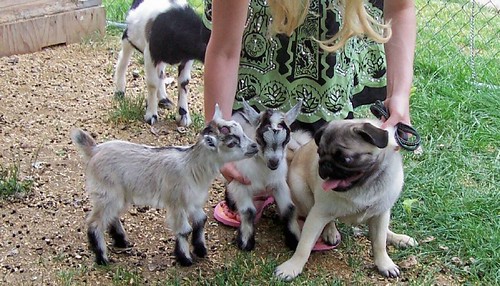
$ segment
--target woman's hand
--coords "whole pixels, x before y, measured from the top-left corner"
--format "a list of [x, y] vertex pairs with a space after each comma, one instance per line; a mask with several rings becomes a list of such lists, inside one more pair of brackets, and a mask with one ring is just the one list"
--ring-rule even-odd
[[386, 118], [384, 123], [382, 124], [381, 128], [385, 128], [390, 126], [394, 126], [400, 122], [411, 126], [409, 110], [409, 95], [402, 95], [400, 96], [392, 96], [388, 98], [384, 101], [384, 104], [387, 109], [389, 113], [389, 118]]
[[227, 181], [228, 182], [232, 182], [230, 181], [235, 180], [239, 182], [244, 185], [250, 185], [251, 181], [240, 173], [235, 166], [234, 163], [230, 162], [231, 163], [227, 163], [220, 169], [221, 173], [223, 176]]

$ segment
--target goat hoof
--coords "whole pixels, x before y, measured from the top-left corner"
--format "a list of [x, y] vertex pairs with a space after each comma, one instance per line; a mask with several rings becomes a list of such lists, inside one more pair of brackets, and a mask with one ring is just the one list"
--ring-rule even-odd
[[249, 242], [251, 241], [246, 242], [246, 243], [242, 241], [238, 241], [237, 244], [239, 249], [243, 250], [244, 251], [252, 251], [254, 249], [255, 245], [256, 244]]
[[115, 99], [120, 100], [124, 98], [125, 94], [125, 92], [123, 91], [115, 91], [114, 96]]
[[239, 231], [238, 230], [237, 244], [238, 248], [244, 251], [252, 251], [255, 247], [255, 236], [253, 235], [248, 238], [248, 240], [244, 241], [242, 238], [241, 232]]
[[146, 122], [150, 125], [154, 125], [157, 121], [158, 123], [158, 116], [156, 115], [151, 116], [150, 118], [146, 119]]
[[191, 119], [186, 116], [179, 116], [176, 118], [177, 124], [180, 127], [188, 127], [192, 124]]
[[193, 260], [186, 257], [179, 258], [178, 256], [177, 260], [181, 266], [187, 267], [193, 265]]
[[196, 256], [201, 258], [206, 257], [207, 253], [207, 250], [205, 246], [201, 246], [199, 247], [195, 247], [193, 251]]
[[173, 108], [173, 102], [169, 99], [167, 98], [166, 98], [159, 100], [158, 105], [161, 108], [169, 109], [169, 110]]
[[105, 266], [109, 265], [110, 261], [102, 257], [96, 257], [95, 262], [98, 265]]

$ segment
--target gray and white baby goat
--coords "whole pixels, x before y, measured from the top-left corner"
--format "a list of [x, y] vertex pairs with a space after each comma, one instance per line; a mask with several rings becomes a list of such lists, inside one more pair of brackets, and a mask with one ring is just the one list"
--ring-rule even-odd
[[219, 170], [225, 163], [251, 157], [258, 152], [257, 144], [247, 136], [237, 122], [223, 120], [217, 105], [213, 119], [199, 136], [198, 141], [192, 146], [155, 147], [116, 140], [97, 144], [90, 135], [79, 129], [72, 130], [71, 139], [78, 148], [87, 163], [86, 170], [86, 189], [94, 206], [87, 219], [88, 228], [87, 233], [91, 250], [96, 254], [96, 264], [104, 265], [109, 263], [106, 251], [104, 232], [108, 230], [115, 247], [122, 248], [130, 246], [119, 217], [129, 205], [148, 205], [155, 208], [167, 208], [167, 224], [176, 235], [175, 253], [176, 259], [185, 267], [193, 264], [187, 237], [192, 233], [193, 252], [199, 257], [205, 257], [206, 251], [204, 227], [207, 217], [203, 209], [208, 197], [208, 191], [212, 182], [220, 172]]
[[297, 116], [301, 107], [301, 100], [287, 113], [276, 111], [270, 109], [260, 113], [251, 107], [247, 102], [243, 101], [244, 110], [234, 114], [233, 119], [241, 124], [248, 136], [255, 139], [259, 147], [258, 155], [234, 163], [240, 173], [251, 181], [251, 185], [244, 185], [235, 180], [231, 181], [226, 187], [226, 203], [231, 210], [239, 212], [241, 222], [237, 237], [237, 244], [240, 249], [249, 251], [255, 248], [255, 234], [254, 221], [256, 214], [256, 209], [253, 201], [253, 197], [264, 195], [273, 195], [278, 207], [281, 219], [285, 226], [284, 232], [286, 245], [292, 249], [296, 248], [300, 236], [300, 232], [295, 209], [287, 182], [287, 173], [288, 167], [286, 157], [287, 147], [291, 134], [290, 126]]
[[144, 54], [145, 77], [148, 91], [147, 106], [145, 117], [146, 122], [152, 125], [159, 120], [157, 110], [158, 104], [165, 107], [170, 108], [174, 105], [166, 94], [165, 83], [166, 77], [164, 71], [166, 65], [178, 65], [178, 76], [177, 80], [178, 96], [176, 121], [179, 126], [190, 126], [191, 120], [188, 105], [188, 90], [187, 86], [191, 77], [191, 71], [194, 60], [204, 61], [206, 47], [211, 33], [204, 25], [201, 19], [185, 0], [134, 0], [126, 19], [127, 27], [122, 36], [122, 46], [117, 63], [114, 77], [116, 88], [115, 95], [124, 96], [126, 83], [125, 79], [126, 71], [134, 49]]

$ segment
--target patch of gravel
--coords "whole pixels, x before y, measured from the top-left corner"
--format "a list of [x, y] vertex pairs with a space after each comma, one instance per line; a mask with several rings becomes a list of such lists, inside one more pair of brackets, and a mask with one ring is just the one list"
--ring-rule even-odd
[[[114, 125], [109, 120], [109, 113], [113, 104], [113, 89], [112, 74], [118, 51], [119, 37], [106, 36], [104, 39], [73, 45], [50, 48], [37, 53], [0, 58], [0, 78], [2, 78], [0, 92], [0, 164], [7, 166], [19, 161], [22, 177], [31, 176], [36, 180], [32, 192], [21, 198], [0, 201], [0, 284], [15, 285], [112, 284], [120, 268], [137, 273], [147, 284], [177, 277], [210, 277], [216, 271], [223, 271], [225, 265], [239, 252], [233, 242], [235, 230], [218, 224], [212, 217], [212, 209], [223, 197], [223, 186], [219, 179], [214, 183], [206, 209], [208, 215], [207, 232], [209, 253], [207, 258], [197, 261], [193, 267], [185, 268], [176, 265], [173, 255], [173, 234], [165, 228], [165, 211], [143, 207], [133, 207], [123, 217], [125, 229], [135, 246], [130, 252], [122, 254], [109, 253], [114, 262], [110, 268], [96, 267], [93, 263], [93, 255], [87, 248], [85, 217], [91, 206], [83, 188], [84, 184], [83, 167], [79, 156], [69, 138], [69, 130], [76, 125], [96, 135], [98, 142], [116, 138], [149, 145], [193, 144], [195, 132], [178, 133], [169, 110], [160, 114], [160, 137], [152, 134], [148, 125], [142, 122]], [[313, 254], [307, 266], [308, 275], [313, 277], [316, 271], [331, 273], [332, 277], [340, 277], [349, 281], [349, 277], [364, 275], [369, 284], [386, 284], [395, 281], [382, 278], [374, 271], [367, 240], [348, 237], [361, 245], [362, 268], [353, 268], [348, 265], [349, 249], [342, 246], [337, 250]], [[257, 229], [257, 247], [254, 256], [264, 258], [272, 257], [281, 262], [293, 254], [284, 247], [280, 232], [275, 231], [279, 220], [273, 207], [265, 211]], [[142, 68], [135, 59], [127, 71], [127, 95], [145, 95], [145, 90]], [[196, 63], [190, 87], [191, 91], [190, 103], [192, 111], [202, 114], [202, 66]], [[168, 87], [170, 96], [176, 93], [175, 83]], [[413, 274], [407, 269], [407, 278], [398, 281], [403, 284]], [[138, 79], [131, 74], [134, 70], [140, 71]], [[173, 68], [169, 73], [176, 75]]]

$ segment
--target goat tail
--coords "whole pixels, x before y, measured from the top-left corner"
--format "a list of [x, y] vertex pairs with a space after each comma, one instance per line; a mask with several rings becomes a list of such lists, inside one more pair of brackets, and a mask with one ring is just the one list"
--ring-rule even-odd
[[96, 145], [96, 143], [94, 139], [86, 132], [78, 128], [76, 128], [71, 130], [70, 136], [72, 141], [77, 147], [87, 163], [94, 154], [94, 150], [93, 150]]

